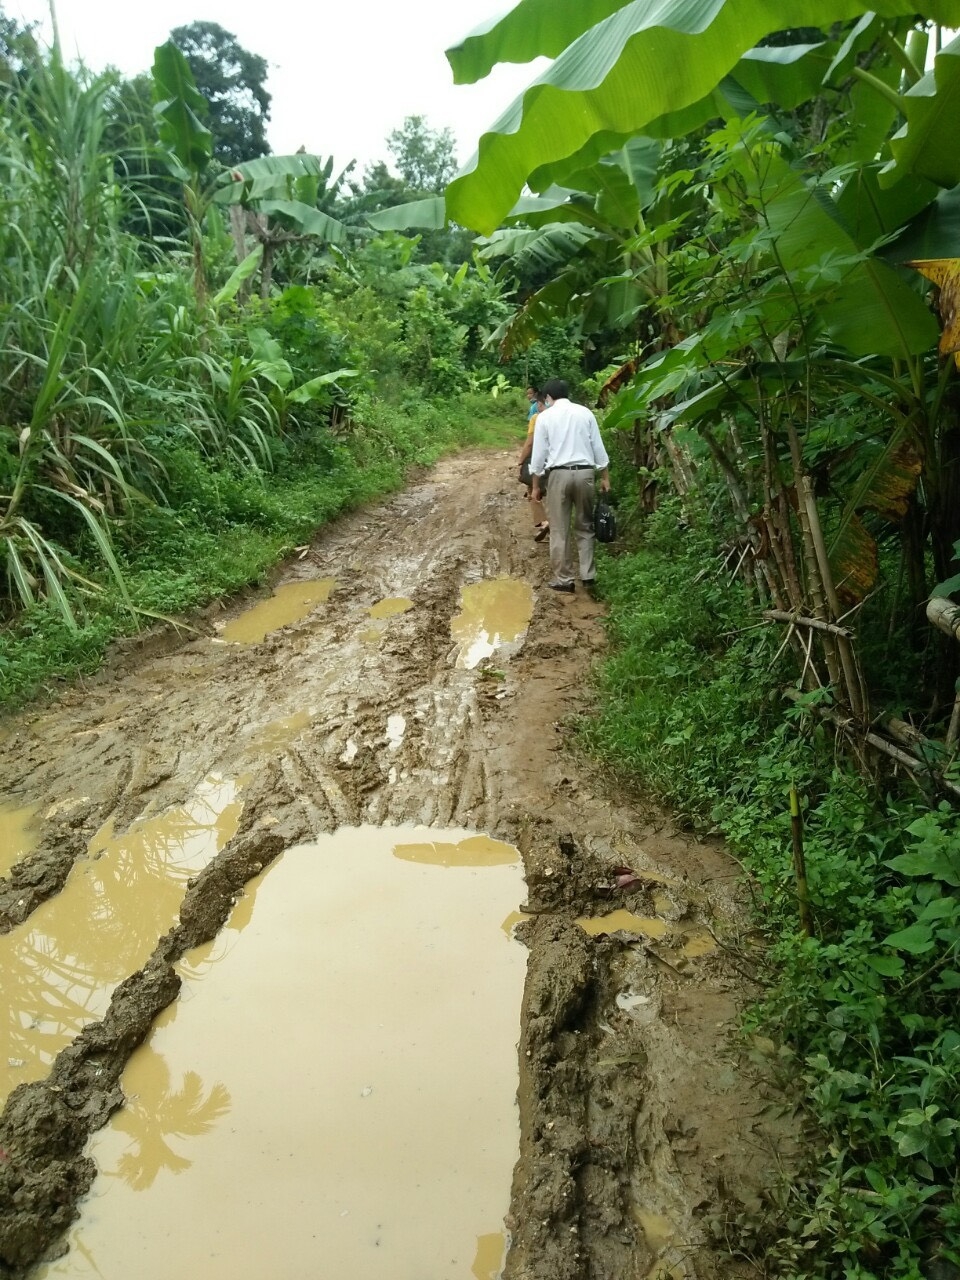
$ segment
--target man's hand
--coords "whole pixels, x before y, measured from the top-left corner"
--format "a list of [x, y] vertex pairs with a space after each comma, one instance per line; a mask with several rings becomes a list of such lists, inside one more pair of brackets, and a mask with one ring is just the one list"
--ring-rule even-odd
[[599, 483], [600, 491], [603, 493], [610, 493], [610, 483], [609, 474], [607, 470], [601, 472]]

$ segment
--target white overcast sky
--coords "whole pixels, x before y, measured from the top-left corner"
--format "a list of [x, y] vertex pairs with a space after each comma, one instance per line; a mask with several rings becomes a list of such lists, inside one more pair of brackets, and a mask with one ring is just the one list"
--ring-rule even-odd
[[[150, 69], [154, 47], [164, 41], [173, 27], [200, 20], [217, 22], [235, 35], [244, 47], [265, 57], [269, 64], [268, 90], [273, 97], [268, 135], [274, 153], [290, 153], [304, 145], [311, 153], [334, 156], [339, 169], [355, 157], [360, 165], [388, 156], [383, 139], [409, 115], [425, 115], [433, 128], [451, 126], [458, 141], [458, 160], [463, 165], [473, 153], [480, 135], [536, 76], [545, 63], [498, 68], [476, 86], [455, 86], [443, 50], [486, 20], [512, 7], [509, 0], [327, 0], [312, 4], [297, 0], [168, 0], [155, 6], [123, 0], [57, 0], [56, 8], [65, 58], [79, 57], [94, 70], [112, 65], [129, 75]], [[47, 0], [0, 0], [0, 6], [10, 17], [42, 21], [47, 32]]]

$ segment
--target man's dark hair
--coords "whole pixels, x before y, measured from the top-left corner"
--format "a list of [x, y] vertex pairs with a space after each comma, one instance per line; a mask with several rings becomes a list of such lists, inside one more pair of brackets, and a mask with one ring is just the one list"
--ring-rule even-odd
[[559, 399], [569, 398], [569, 386], [567, 381], [562, 379], [549, 379], [543, 385], [542, 389], [544, 398], [549, 397], [555, 401]]

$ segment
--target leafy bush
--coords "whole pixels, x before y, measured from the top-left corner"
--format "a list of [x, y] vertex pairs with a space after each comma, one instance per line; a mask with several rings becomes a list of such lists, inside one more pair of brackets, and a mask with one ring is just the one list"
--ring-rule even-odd
[[[955, 1022], [960, 975], [960, 828], [955, 810], [914, 790], [880, 788], [836, 757], [832, 736], [805, 708], [785, 711], [776, 689], [778, 634], [748, 624], [747, 602], [714, 548], [716, 534], [705, 521], [689, 527], [677, 507], [667, 502], [648, 523], [637, 550], [601, 560], [598, 577], [610, 605], [611, 655], [599, 675], [603, 711], [583, 732], [603, 758], [662, 798], [696, 826], [722, 833], [759, 888], [768, 943], [764, 967], [769, 993], [749, 1021], [782, 1041], [822, 1138], [818, 1164], [808, 1177], [774, 1196], [782, 1209], [751, 1242], [768, 1273], [853, 1280], [922, 1276], [934, 1257], [960, 1265], [960, 1035]], [[791, 857], [788, 791], [794, 784], [804, 800], [805, 851], [816, 932], [810, 939], [800, 933]]]

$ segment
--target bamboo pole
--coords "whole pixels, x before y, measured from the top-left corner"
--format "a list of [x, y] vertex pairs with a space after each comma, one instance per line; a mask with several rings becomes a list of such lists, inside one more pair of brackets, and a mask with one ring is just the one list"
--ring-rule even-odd
[[789, 796], [794, 870], [796, 882], [799, 913], [802, 932], [808, 937], [812, 936], [813, 926], [808, 890], [803, 841], [803, 824], [798, 795], [795, 785], [791, 784]]
[[799, 616], [789, 612], [777, 609], [768, 609], [763, 611], [762, 617], [769, 620], [792, 624], [796, 626], [818, 630], [834, 635], [849, 638], [853, 635], [847, 628], [815, 618]]
[[[911, 745], [918, 754], [910, 754], [873, 731], [869, 731], [863, 736], [863, 740], [895, 761], [905, 766], [912, 772], [922, 773], [956, 799], [960, 799], [960, 786], [943, 777], [931, 763], [930, 757], [937, 752], [938, 744], [925, 738], [910, 726], [903, 726], [910, 731]], [[829, 721], [844, 733], [849, 734], [852, 727], [851, 720], [832, 708], [814, 705], [809, 708], [821, 718]], [[786, 688], [781, 692], [790, 700], [796, 702], [803, 696], [798, 689]], [[891, 733], [890, 724], [905, 724], [892, 717], [885, 725]]]
[[926, 615], [929, 622], [938, 629], [956, 640], [960, 641], [960, 607], [943, 597], [933, 597], [926, 604]]

